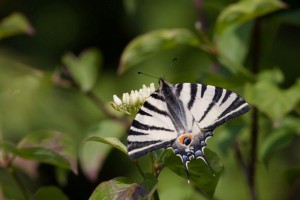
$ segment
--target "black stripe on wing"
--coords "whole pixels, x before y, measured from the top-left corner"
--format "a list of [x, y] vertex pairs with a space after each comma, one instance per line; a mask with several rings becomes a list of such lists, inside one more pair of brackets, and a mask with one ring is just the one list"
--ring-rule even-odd
[[213, 97], [212, 101], [207, 108], [202, 116], [198, 122], [200, 122], [206, 117], [209, 112], [216, 104], [218, 102], [222, 95], [223, 89], [218, 87], [215, 87], [214, 97]]
[[141, 109], [140, 109], [138, 113], [139, 114], [141, 115], [153, 117], [152, 115], [145, 111]]
[[198, 85], [196, 84], [190, 84], [190, 96], [191, 96], [189, 101], [188, 104], [188, 109], [190, 110], [194, 104], [194, 102], [195, 102], [198, 89]]
[[235, 99], [226, 110], [224, 110], [218, 118], [222, 118], [223, 117], [230, 112], [236, 109], [242, 105], [247, 103], [246, 102], [246, 101], [240, 97], [238, 95]]
[[132, 130], [130, 130], [129, 133], [129, 135], [139, 136], [144, 135], [150, 135], [148, 133], [140, 132]]
[[201, 92], [201, 97], [202, 99], [207, 88], [207, 86], [206, 85], [202, 85]]
[[175, 92], [177, 97], [179, 97], [183, 88], [183, 84], [181, 83], [177, 84], [176, 84], [175, 88], [176, 86], [176, 91]]
[[164, 97], [161, 95], [160, 95], [156, 92], [152, 94], [151, 94], [150, 98], [151, 97], [158, 100], [164, 101]]
[[[139, 142], [132, 142], [128, 141], [128, 148], [127, 148], [129, 156], [133, 159], [136, 159], [150, 152], [157, 150], [161, 148], [167, 148], [171, 146], [171, 144], [176, 140], [174, 139], [172, 140], [162, 142], [162, 140], [158, 140]], [[132, 153], [133, 150], [136, 150], [136, 152]], [[147, 146], [148, 146], [150, 147], [148, 149]], [[139, 152], [138, 149], [141, 149]], [[149, 145], [154, 145], [152, 146]], [[143, 149], [144, 148], [146, 149]]]
[[174, 132], [175, 130], [168, 129], [163, 127], [151, 126], [138, 122], [140, 121], [134, 120], [132, 124], [132, 128], [133, 127], [137, 129], [144, 130], [160, 130], [170, 132]]
[[[217, 119], [215, 123], [207, 127], [203, 127], [205, 128], [203, 129], [212, 130], [223, 124], [228, 121], [249, 111], [250, 110], [250, 106], [245, 100], [238, 96], [231, 104]], [[226, 116], [226, 115], [231, 112], [232, 112], [230, 115]], [[227, 117], [224, 117], [225, 116]]]
[[225, 102], [226, 102], [229, 97], [232, 93], [231, 91], [227, 90], [226, 91], [224, 98], [223, 98], [221, 103], [220, 106]]
[[168, 116], [168, 113], [165, 111], [159, 109], [151, 104], [147, 101], [146, 101], [143, 106], [143, 107], [147, 108], [147, 109], [159, 114], [166, 116]]

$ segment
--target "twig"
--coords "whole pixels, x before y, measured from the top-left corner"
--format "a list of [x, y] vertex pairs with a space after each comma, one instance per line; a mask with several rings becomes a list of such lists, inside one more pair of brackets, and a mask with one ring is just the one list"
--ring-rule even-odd
[[243, 158], [240, 148], [240, 145], [236, 140], [233, 145], [234, 150], [236, 159], [242, 168], [245, 175], [246, 173], [247, 175], [248, 168], [247, 170], [247, 165]]
[[[259, 129], [258, 124], [258, 112], [257, 108], [254, 107], [252, 110], [252, 114], [251, 121], [252, 119], [251, 134], [251, 142], [250, 157], [248, 169], [248, 179], [251, 197], [252, 200], [258, 200], [255, 184], [256, 165], [257, 149], [258, 129]], [[259, 72], [260, 54], [260, 19], [258, 19], [260, 18], [256, 19], [254, 23], [254, 27], [252, 37], [252, 72], [253, 74], [257, 74]]]
[[[84, 93], [103, 113], [112, 119], [113, 119], [121, 123], [127, 129], [129, 128], [130, 124], [128, 120], [126, 118], [120, 117], [111, 112], [105, 105], [105, 102], [104, 102], [91, 91], [87, 91], [89, 92]], [[61, 87], [65, 88], [69, 88], [73, 87], [77, 89], [78, 90], [80, 90], [79, 86], [78, 86], [74, 80], [73, 81], [71, 76], [70, 79], [72, 80], [65, 80], [61, 78], [58, 74], [55, 74], [52, 78], [53, 83], [58, 86]]]
[[[155, 177], [157, 178], [159, 174], [160, 170], [158, 166], [156, 164], [156, 159], [154, 159], [155, 152], [152, 152], [149, 154], [152, 165], [152, 170]], [[154, 200], [160, 200], [158, 192], [158, 190], [156, 189], [153, 195]]]
[[251, 140], [250, 159], [248, 169], [248, 177], [249, 187], [251, 195], [251, 199], [254, 200], [258, 200], [257, 195], [255, 187], [255, 183], [256, 165], [257, 147], [258, 126], [258, 112], [257, 108], [253, 108], [252, 115], [252, 121]]
[[138, 160], [134, 160], [134, 164], [135, 164], [139, 172], [142, 176], [144, 179], [145, 177], [144, 172], [142, 170], [138, 162]]
[[120, 117], [114, 114], [106, 107], [104, 102], [93, 93], [94, 92], [88, 91], [90, 92], [85, 93], [88, 98], [104, 113], [109, 117], [123, 124], [126, 129], [129, 128], [130, 124], [128, 120], [126, 118]]

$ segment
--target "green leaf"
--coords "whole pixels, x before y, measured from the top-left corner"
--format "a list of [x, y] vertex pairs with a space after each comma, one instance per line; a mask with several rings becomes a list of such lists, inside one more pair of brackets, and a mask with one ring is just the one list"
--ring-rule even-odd
[[100, 70], [102, 59], [101, 53], [97, 49], [93, 48], [83, 51], [77, 58], [74, 54], [70, 53], [65, 54], [62, 58], [62, 63], [67, 67], [71, 74], [74, 80], [78, 85], [83, 92], [87, 92], [91, 90], [96, 83], [97, 82], [98, 74]]
[[[28, 198], [25, 198], [23, 191], [20, 189], [16, 182], [13, 178], [8, 172], [8, 170], [4, 170], [1, 165], [0, 172], [0, 199], [3, 200], [14, 200], [12, 199], [21, 200], [28, 200]], [[1, 149], [0, 151], [1, 153]]]
[[229, 59], [234, 62], [239, 63], [243, 63], [246, 56], [248, 52], [249, 48], [251, 32], [252, 32], [253, 23], [245, 23], [245, 24], [238, 26], [231, 26], [225, 30], [222, 34], [221, 33], [217, 39], [216, 37], [216, 44], [219, 51]]
[[222, 11], [218, 18], [216, 23], [216, 27], [214, 33], [214, 38], [218, 51], [218, 61], [222, 64], [226, 66], [231, 72], [236, 73], [238, 72], [245, 76], [248, 80], [253, 80], [254, 78], [253, 74], [242, 65], [243, 62], [248, 52], [249, 46], [250, 35], [252, 30], [252, 23], [242, 24], [261, 16], [262, 16], [272, 12], [276, 10], [284, 8], [284, 4], [277, 0], [242, 0], [229, 6]]
[[[113, 146], [94, 142], [84, 142], [81, 148], [79, 157], [83, 171], [89, 179], [94, 180], [96, 179], [100, 169], [102, 166], [107, 156], [111, 150]], [[94, 128], [88, 133], [89, 137], [93, 137], [94, 139], [99, 138], [108, 138], [106, 137], [115, 138], [120, 138], [125, 132], [124, 127], [119, 123], [115, 121], [111, 120], [103, 120]], [[118, 146], [123, 153], [125, 149], [120, 143], [113, 139], [105, 141]]]
[[109, 137], [110, 138], [105, 138], [94, 136], [89, 138], [85, 141], [93, 141], [102, 143], [107, 144], [113, 147], [118, 149], [125, 154], [128, 155], [127, 153], [127, 149], [125, 145], [118, 139], [117, 138], [113, 138]]
[[70, 163], [66, 158], [50, 149], [42, 147], [34, 147], [18, 148], [16, 147], [12, 144], [8, 142], [4, 142], [0, 144], [0, 149], [13, 154], [15, 156], [21, 157], [25, 159], [31, 160], [35, 160], [39, 162], [50, 164], [60, 167], [73, 170], [74, 173], [77, 173], [77, 168], [73, 169], [71, 167]]
[[[213, 170], [201, 159], [196, 159], [191, 161], [188, 166], [190, 177], [191, 184], [192, 184], [204, 195], [209, 198], [213, 197], [220, 175], [223, 169], [223, 165], [217, 155], [213, 152], [206, 148], [205, 150], [205, 154], [208, 161]], [[165, 166], [172, 170], [176, 174], [186, 179], [187, 177], [183, 164], [180, 158], [170, 151], [167, 156], [166, 154], [165, 161]]]
[[[97, 186], [97, 187], [94, 191], [89, 199], [90, 200], [107, 199], [105, 200], [124, 199], [143, 199], [147, 197], [148, 197], [149, 200], [152, 196], [148, 196], [150, 192], [149, 189], [149, 185], [151, 189], [152, 192], [152, 188], [156, 188], [157, 182], [157, 181], [153, 176], [149, 175], [146, 176], [147, 180], [147, 181], [145, 179], [144, 183], [140, 184], [134, 183], [129, 180], [129, 179], [121, 177], [116, 178], [109, 181], [103, 182]], [[145, 182], [148, 182], [146, 187]]]
[[272, 82], [278, 84], [283, 82], [284, 80], [284, 76], [281, 70], [277, 68], [272, 68], [274, 69], [268, 70], [263, 71], [258, 74], [258, 80], [263, 81], [267, 81]]
[[261, 145], [260, 151], [259, 153], [259, 157], [264, 163], [266, 165], [271, 156], [277, 151], [285, 147], [291, 142], [295, 135], [300, 133], [300, 128], [299, 123], [300, 125], [300, 119], [295, 117], [290, 117], [288, 116], [284, 118], [283, 119], [279, 126], [272, 131], [269, 135], [263, 142]]
[[129, 43], [125, 49], [122, 54], [118, 72], [120, 74], [149, 57], [150, 56], [155, 53], [158, 53], [163, 50], [174, 48], [180, 45], [185, 45], [198, 48], [200, 47], [200, 42], [196, 35], [190, 31], [186, 29], [165, 29], [161, 30], [158, 30], [147, 33], [143, 35], [139, 36]]
[[18, 144], [18, 155], [26, 159], [31, 159], [51, 164], [62, 167], [67, 169], [71, 169], [77, 175], [77, 161], [76, 146], [74, 140], [68, 135], [60, 132], [54, 131], [41, 131], [43, 132], [38, 132], [26, 135]]
[[4, 141], [0, 142], [0, 147], [1, 153], [2, 151], [7, 153], [8, 152], [13, 154], [14, 155], [18, 155], [19, 151], [18, 153], [18, 150], [15, 145], [7, 141]]
[[215, 33], [214, 33], [217, 37], [225, 31], [228, 27], [239, 25], [248, 21], [264, 15], [268, 14], [277, 10], [282, 9], [286, 7], [285, 4], [280, 1], [276, 0], [242, 0], [230, 5], [222, 11], [217, 20], [216, 25]]
[[250, 80], [251, 81], [255, 80], [255, 78], [253, 74], [246, 68], [241, 64], [231, 59], [225, 54], [221, 51], [218, 52], [218, 58], [217, 56], [218, 61], [222, 64], [233, 73], [235, 74], [239, 73], [239, 75], [242, 79], [246, 80]]
[[148, 191], [147, 192], [147, 195], [144, 197], [149, 200], [153, 195], [158, 186], [158, 181], [156, 177], [153, 174], [147, 173], [144, 174], [144, 179], [142, 183], [140, 184], [144, 190]]
[[45, 186], [47, 187], [42, 187], [37, 190], [34, 196], [34, 199], [37, 200], [50, 200], [57, 199], [62, 200], [66, 200], [70, 199], [58, 188], [53, 186]]
[[247, 126], [245, 123], [242, 119], [242, 118], [235, 119], [235, 122], [233, 123], [229, 123], [225, 126], [220, 129], [223, 129], [218, 131], [223, 133], [220, 135], [219, 136], [220, 141], [218, 146], [223, 154], [226, 155], [231, 149], [232, 151], [232, 147], [236, 141], [239, 135], [242, 135], [245, 130], [246, 128], [247, 130]]
[[62, 156], [49, 149], [40, 147], [31, 147], [29, 148], [22, 148], [18, 149], [18, 153], [17, 155], [25, 159], [34, 160], [44, 163], [50, 164], [64, 168], [71, 169], [70, 166], [70, 165], [66, 159]]
[[245, 90], [245, 99], [255, 106], [261, 111], [274, 121], [280, 119], [289, 112], [293, 109], [298, 102], [300, 98], [300, 78], [293, 86], [289, 88], [284, 90], [279, 88], [273, 83], [266, 80], [259, 80], [256, 84], [252, 85], [250, 84], [246, 85]]
[[25, 16], [20, 13], [19, 13], [16, 12], [11, 14], [5, 18], [0, 22], [0, 39], [7, 38], [5, 37], [10, 37], [16, 35], [25, 33], [31, 35], [34, 33], [34, 29], [33, 28], [28, 21]]

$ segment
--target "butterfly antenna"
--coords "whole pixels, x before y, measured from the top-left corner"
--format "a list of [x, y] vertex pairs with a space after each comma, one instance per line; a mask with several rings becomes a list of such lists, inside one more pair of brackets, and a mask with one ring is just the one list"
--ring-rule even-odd
[[138, 72], [139, 76], [140, 74], [150, 77], [157, 79], [161, 79], [159, 77], [153, 76], [142, 72]]

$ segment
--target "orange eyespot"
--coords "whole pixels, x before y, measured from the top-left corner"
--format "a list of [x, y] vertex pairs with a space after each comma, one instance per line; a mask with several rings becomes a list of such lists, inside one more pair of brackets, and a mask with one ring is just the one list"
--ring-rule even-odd
[[178, 137], [178, 139], [180, 143], [185, 145], [188, 146], [191, 142], [193, 138], [193, 135], [189, 133], [185, 133], [187, 134], [184, 134]]

